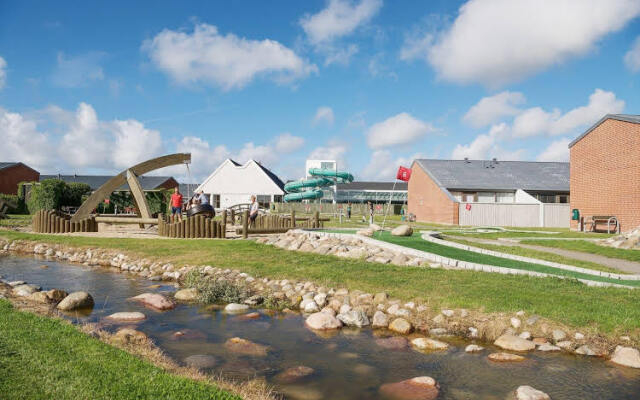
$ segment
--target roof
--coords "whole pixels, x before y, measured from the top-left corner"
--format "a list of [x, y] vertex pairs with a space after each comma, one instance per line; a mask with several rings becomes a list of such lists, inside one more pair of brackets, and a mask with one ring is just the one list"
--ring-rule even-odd
[[[284, 184], [280, 178], [271, 171], [265, 167], [259, 162], [256, 162], [256, 163], [279, 188], [284, 191]], [[231, 161], [235, 163], [233, 160]]]
[[190, 196], [194, 194], [197, 188], [200, 184], [192, 183], [179, 183], [179, 191], [185, 196]]
[[569, 144], [569, 148], [570, 148], [596, 128], [605, 121], [609, 119], [613, 119], [615, 120], [633, 123], [640, 124], [640, 115], [622, 114], [607, 114], [598, 121], [586, 131], [575, 139]]
[[[87, 183], [91, 188], [91, 190], [96, 190], [114, 176], [102, 175], [61, 175], [40, 175], [40, 181], [47, 179], [59, 179], [69, 183]], [[153, 190], [157, 189], [169, 180], [174, 178], [166, 176], [148, 176], [145, 175], [137, 177], [143, 190]], [[128, 191], [129, 187], [128, 184], [124, 184], [115, 191]]]
[[394, 188], [394, 182], [385, 182], [363, 181], [354, 181], [354, 182], [338, 184], [337, 186], [337, 190], [349, 190], [372, 191], [389, 191], [393, 190], [398, 191], [408, 191], [408, 186], [407, 182], [400, 181], [396, 182]]
[[494, 161], [488, 160], [447, 160], [419, 159], [415, 161], [440, 186], [449, 190], [514, 190], [569, 191], [569, 163], [563, 162]]
[[224, 169], [226, 165], [231, 164], [232, 167], [238, 170], [244, 169], [254, 164], [257, 166], [282, 193], [285, 193], [284, 188], [284, 184], [282, 180], [274, 173], [259, 162], [252, 159], [249, 160], [243, 165], [229, 158], [228, 158], [220, 164], [204, 181], [203, 183], [198, 186], [196, 190], [204, 190], [203, 187], [207, 185], [218, 173]]
[[0, 162], [0, 170], [17, 165], [19, 163], [15, 162]]

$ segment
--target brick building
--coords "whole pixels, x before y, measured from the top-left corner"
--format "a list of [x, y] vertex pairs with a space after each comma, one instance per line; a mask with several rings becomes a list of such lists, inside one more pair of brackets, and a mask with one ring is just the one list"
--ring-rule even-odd
[[[413, 162], [411, 179], [408, 184], [408, 211], [416, 216], [417, 221], [431, 222], [447, 224], [518, 226], [569, 226], [568, 206], [569, 198], [569, 164], [560, 162], [536, 162], [485, 160], [448, 160], [418, 159]], [[555, 207], [542, 207], [551, 203], [560, 204], [566, 218], [562, 215], [556, 216], [561, 222], [549, 223], [550, 214], [545, 221], [545, 210]]]
[[[570, 171], [571, 209], [578, 209], [582, 218], [587, 221], [593, 216], [614, 216], [619, 220], [621, 231], [628, 231], [640, 225], [640, 115], [607, 114], [584, 133], [570, 143]], [[578, 229], [578, 221], [571, 221], [571, 228]]]
[[13, 195], [17, 194], [18, 184], [24, 181], [38, 181], [40, 176], [39, 172], [20, 162], [0, 162], [0, 193]]

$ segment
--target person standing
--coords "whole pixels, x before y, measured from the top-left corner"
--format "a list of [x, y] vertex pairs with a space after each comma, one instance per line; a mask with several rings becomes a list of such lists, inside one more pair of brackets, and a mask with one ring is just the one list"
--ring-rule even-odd
[[199, 193], [198, 200], [200, 205], [206, 205], [210, 204], [209, 200], [209, 196], [207, 195], [201, 190]]
[[374, 222], [374, 207], [371, 201], [368, 202], [369, 219], [369, 223], [371, 226]]
[[259, 208], [259, 204], [256, 200], [256, 196], [252, 194], [251, 198], [251, 202], [249, 216], [249, 221], [251, 226], [253, 226], [258, 215]]
[[351, 209], [351, 204], [350, 201], [347, 205], [346, 212], [347, 210], [347, 217], [350, 221], [351, 217], [351, 213], [352, 207]]
[[183, 197], [181, 193], [180, 192], [178, 187], [176, 187], [173, 194], [172, 194], [170, 199], [172, 215], [176, 215], [177, 214], [179, 220], [182, 220], [182, 207]]

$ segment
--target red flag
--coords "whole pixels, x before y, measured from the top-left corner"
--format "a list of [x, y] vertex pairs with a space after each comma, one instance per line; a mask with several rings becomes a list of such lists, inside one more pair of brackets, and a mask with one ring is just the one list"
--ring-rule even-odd
[[104, 198], [104, 203], [107, 204], [111, 203], [110, 202], [110, 199], [106, 198], [105, 200]]
[[401, 166], [400, 166], [397, 172], [397, 174], [396, 179], [408, 182], [411, 176], [411, 169]]

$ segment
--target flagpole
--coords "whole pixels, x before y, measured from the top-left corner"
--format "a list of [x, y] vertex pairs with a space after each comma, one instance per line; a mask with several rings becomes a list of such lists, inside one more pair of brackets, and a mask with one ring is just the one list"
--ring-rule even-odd
[[383, 220], [382, 229], [383, 231], [385, 226], [387, 214], [391, 204], [392, 196], [395, 190], [395, 187], [398, 180], [396, 176], [392, 190], [392, 192], [391, 192], [388, 206], [385, 212], [385, 213]]

